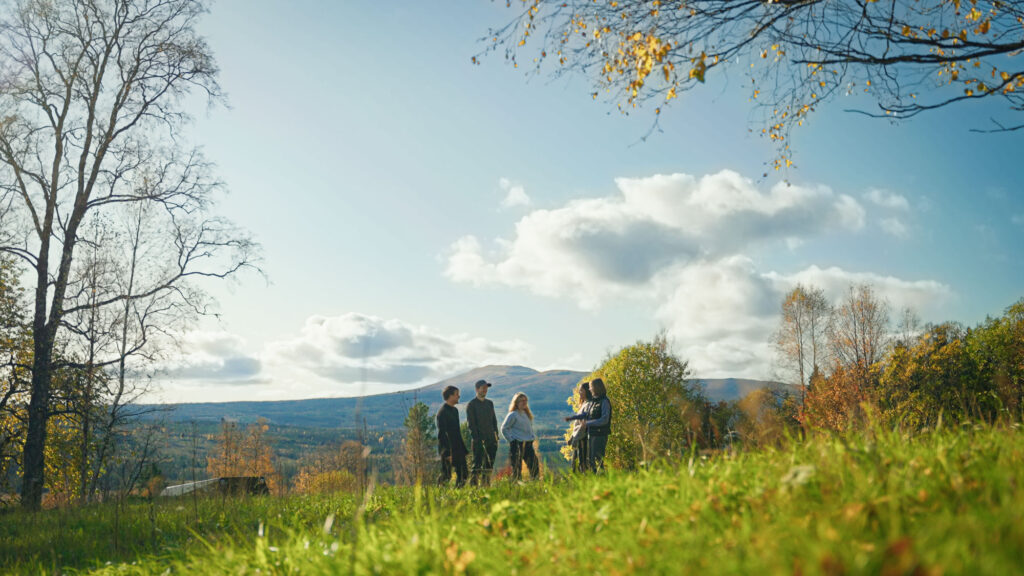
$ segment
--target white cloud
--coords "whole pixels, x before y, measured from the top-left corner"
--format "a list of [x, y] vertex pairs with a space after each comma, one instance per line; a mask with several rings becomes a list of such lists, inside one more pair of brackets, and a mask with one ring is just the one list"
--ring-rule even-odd
[[728, 170], [698, 179], [685, 174], [659, 175], [646, 178], [617, 178], [620, 196], [574, 200], [557, 209], [532, 211], [518, 222], [513, 240], [497, 240], [492, 251], [487, 252], [477, 238], [467, 235], [451, 245], [445, 274], [452, 280], [480, 285], [494, 283], [526, 288], [537, 294], [554, 297], [572, 296], [582, 307], [593, 308], [609, 298], [645, 296], [652, 278], [662, 270], [700, 260], [715, 259], [760, 248], [774, 241], [792, 243], [836, 230], [858, 230], [864, 226], [864, 210], [857, 200], [824, 187], [792, 186], [780, 183], [764, 193], [750, 180]]
[[507, 194], [501, 204], [504, 208], [508, 208], [520, 206], [527, 206], [531, 204], [531, 200], [525, 191], [523, 186], [514, 184], [509, 180], [502, 177], [499, 181], [499, 187]]
[[732, 256], [716, 262], [702, 262], [666, 272], [659, 279], [660, 304], [655, 315], [672, 336], [684, 358], [688, 358], [695, 373], [702, 377], [730, 376], [737, 377], [765, 377], [764, 367], [772, 360], [768, 338], [777, 323], [775, 317], [780, 299], [773, 282], [758, 273], [750, 259], [742, 256]]
[[865, 194], [865, 198], [871, 202], [879, 206], [890, 209], [906, 211], [910, 209], [910, 205], [908, 201], [904, 196], [878, 189], [871, 189]]
[[934, 280], [920, 280], [914, 281], [866, 272], [850, 272], [837, 267], [822, 268], [812, 266], [797, 273], [786, 275], [771, 273], [764, 275], [774, 282], [777, 289], [783, 291], [791, 289], [797, 283], [816, 286], [822, 289], [830, 300], [836, 301], [843, 297], [851, 284], [871, 284], [879, 296], [888, 300], [895, 311], [908, 306], [918, 311], [926, 318], [939, 315], [954, 296], [950, 287]]
[[178, 401], [217, 401], [229, 398], [238, 399], [237, 390], [226, 392], [216, 384], [246, 385], [247, 398], [274, 399], [356, 395], [401, 389], [432, 383], [466, 370], [488, 364], [522, 364], [532, 349], [519, 340], [497, 342], [462, 334], [445, 335], [428, 328], [396, 320], [355, 313], [336, 316], [311, 316], [296, 335], [268, 343], [258, 354], [245, 353], [242, 338], [224, 332], [214, 333], [195, 332], [184, 336], [189, 346], [160, 376], [166, 392], [176, 395]]
[[316, 316], [309, 318], [297, 336], [268, 345], [266, 352], [268, 365], [286, 385], [312, 380], [318, 382], [328, 394], [347, 392], [354, 386], [367, 383], [389, 385], [427, 384], [481, 365], [499, 363], [520, 363], [529, 349], [522, 341], [494, 342], [481, 338], [464, 335], [443, 335], [426, 327], [409, 324], [400, 320], [350, 313], [332, 317]]
[[909, 236], [909, 232], [906, 225], [898, 218], [892, 217], [890, 218], [885, 218], [880, 221], [880, 226], [884, 232], [898, 238], [905, 238]]
[[238, 384], [261, 382], [262, 362], [258, 356], [248, 353], [243, 339], [236, 335], [221, 331], [194, 331], [180, 339], [181, 346], [176, 358], [162, 362], [157, 368], [157, 376], [164, 379], [176, 379], [214, 381]]

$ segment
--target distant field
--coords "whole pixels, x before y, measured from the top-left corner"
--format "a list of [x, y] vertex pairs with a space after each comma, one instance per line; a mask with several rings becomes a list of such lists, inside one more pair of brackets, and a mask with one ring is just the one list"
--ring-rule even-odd
[[1020, 484], [1024, 463], [1024, 435], [1018, 427], [945, 430], [912, 439], [890, 432], [848, 439], [818, 438], [784, 449], [716, 456], [631, 473], [615, 472], [599, 477], [567, 478], [515, 485], [503, 482], [490, 489], [383, 487], [364, 499], [356, 495], [278, 498], [133, 501], [117, 514], [113, 504], [30, 515], [12, 511], [0, 517], [0, 573], [190, 574], [197, 573], [268, 574], [410, 573], [665, 574], [1012, 574], [1024, 572], [1024, 493]]
[[[392, 479], [392, 458], [404, 436], [396, 430], [370, 430], [366, 433], [358, 429], [338, 429], [271, 425], [268, 436], [275, 454], [275, 469], [281, 472], [287, 481], [297, 474], [303, 458], [319, 449], [336, 448], [346, 441], [364, 441], [371, 449], [369, 467], [387, 481]], [[208, 477], [206, 458], [215, 448], [220, 434], [220, 423], [200, 422], [194, 423], [169, 421], [160, 425], [160, 457], [158, 463], [161, 473], [169, 483], [175, 484]], [[540, 440], [540, 456], [547, 466], [558, 469], [569, 466], [559, 452], [564, 442], [564, 428], [537, 427], [537, 433]], [[508, 460], [508, 444], [501, 442], [497, 459], [498, 467], [506, 467]]]

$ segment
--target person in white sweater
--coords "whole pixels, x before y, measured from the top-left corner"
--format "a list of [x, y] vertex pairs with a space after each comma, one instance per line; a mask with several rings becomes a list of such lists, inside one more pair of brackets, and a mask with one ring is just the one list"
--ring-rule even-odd
[[539, 463], [534, 447], [535, 436], [532, 428], [533, 416], [528, 404], [528, 397], [521, 392], [514, 395], [510, 404], [508, 413], [501, 427], [502, 436], [509, 442], [510, 454], [511, 476], [513, 480], [520, 480], [522, 476], [522, 465], [525, 460], [532, 480], [539, 476]]

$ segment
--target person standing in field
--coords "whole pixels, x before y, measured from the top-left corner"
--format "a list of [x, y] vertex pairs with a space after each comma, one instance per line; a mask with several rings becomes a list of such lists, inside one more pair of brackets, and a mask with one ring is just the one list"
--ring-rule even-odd
[[600, 378], [596, 378], [590, 382], [590, 389], [593, 396], [586, 418], [581, 420], [581, 424], [585, 427], [589, 448], [588, 468], [596, 472], [604, 469], [604, 458], [611, 427], [612, 405], [607, 396], [604, 381]]
[[510, 404], [508, 413], [501, 427], [502, 434], [509, 443], [511, 472], [512, 480], [520, 480], [522, 476], [522, 465], [525, 460], [532, 480], [539, 476], [539, 464], [534, 447], [535, 436], [532, 428], [533, 416], [528, 404], [528, 397], [521, 392], [514, 395]]
[[588, 471], [589, 447], [585, 426], [579, 420], [585, 419], [588, 415], [593, 397], [590, 390], [590, 382], [583, 382], [577, 388], [576, 393], [579, 409], [575, 414], [565, 419], [567, 421], [574, 421], [572, 430], [568, 443], [572, 451], [572, 457], [571, 464], [573, 472], [584, 472]]
[[460, 395], [459, 389], [454, 386], [447, 386], [442, 393], [444, 402], [436, 414], [436, 422], [438, 434], [438, 447], [441, 458], [441, 474], [439, 478], [439, 484], [446, 484], [450, 481], [453, 469], [456, 475], [456, 486], [460, 487], [464, 485], [468, 471], [466, 459], [467, 450], [461, 434], [459, 422], [459, 414], [456, 408]]
[[498, 440], [498, 429], [493, 402], [486, 398], [489, 388], [493, 385], [483, 380], [478, 380], [475, 384], [476, 396], [467, 404], [467, 421], [471, 436], [473, 459], [473, 467], [470, 481], [471, 485], [489, 486], [496, 456]]

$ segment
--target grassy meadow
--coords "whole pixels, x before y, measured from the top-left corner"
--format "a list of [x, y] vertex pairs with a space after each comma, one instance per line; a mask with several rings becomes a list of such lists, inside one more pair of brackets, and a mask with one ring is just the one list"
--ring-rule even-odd
[[677, 465], [656, 465], [636, 472], [612, 472], [596, 477], [562, 477], [518, 484], [501, 481], [491, 488], [379, 487], [365, 497], [351, 494], [315, 496], [143, 500], [29, 514], [14, 510], [0, 516], [0, 572], [34, 574], [529, 574], [1005, 574], [1024, 573], [1024, 489], [1024, 433], [1017, 427], [965, 427], [908, 437], [894, 432], [876, 432], [851, 438], [819, 437], [780, 448], [685, 459]]

